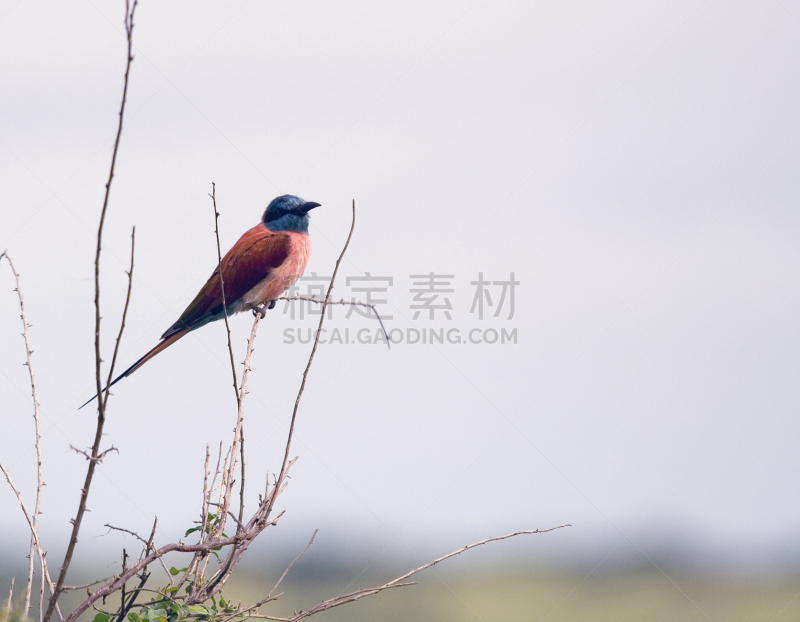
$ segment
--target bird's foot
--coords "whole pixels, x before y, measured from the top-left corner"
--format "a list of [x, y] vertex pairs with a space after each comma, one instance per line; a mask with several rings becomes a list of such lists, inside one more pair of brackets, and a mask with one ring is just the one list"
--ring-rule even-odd
[[261, 305], [257, 305], [251, 304], [250, 307], [254, 315], [260, 315], [262, 319], [266, 316], [266, 311], [274, 308], [276, 304], [276, 300], [271, 300]]

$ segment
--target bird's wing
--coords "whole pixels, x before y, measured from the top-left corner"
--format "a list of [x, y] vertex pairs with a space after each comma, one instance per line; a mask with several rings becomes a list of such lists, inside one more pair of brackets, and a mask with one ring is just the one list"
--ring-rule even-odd
[[[262, 223], [246, 232], [226, 254], [221, 263], [225, 294], [225, 304], [230, 312], [232, 307], [251, 289], [268, 276], [270, 271], [279, 267], [289, 255], [291, 242], [289, 235], [270, 231]], [[222, 291], [220, 281], [219, 268], [212, 275], [180, 317], [161, 337], [165, 339], [186, 328], [197, 328], [222, 316], [223, 312]]]

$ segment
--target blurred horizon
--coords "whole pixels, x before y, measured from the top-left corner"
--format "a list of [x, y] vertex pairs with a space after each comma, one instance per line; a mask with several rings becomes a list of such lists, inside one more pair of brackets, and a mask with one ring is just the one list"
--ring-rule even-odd
[[[579, 525], [568, 525], [553, 531], [519, 536], [486, 544], [443, 562], [456, 574], [481, 569], [499, 572], [501, 568], [514, 572], [520, 569], [579, 575], [596, 571], [628, 573], [649, 568], [670, 573], [725, 578], [791, 577], [800, 574], [800, 541], [781, 540], [736, 546], [704, 537], [693, 531], [656, 521], [635, 530], [635, 537], [610, 532], [602, 535], [582, 533]], [[281, 569], [303, 549], [314, 532], [318, 531], [314, 544], [304, 556], [305, 572], [326, 574], [331, 569], [368, 567], [386, 572], [391, 568], [410, 569], [480, 540], [507, 535], [503, 533], [475, 534], [470, 538], [453, 530], [446, 534], [417, 533], [400, 541], [378, 531], [343, 525], [313, 527], [294, 525], [284, 516], [278, 526], [269, 528], [250, 548], [242, 563], [247, 572], [266, 572]], [[105, 528], [101, 534], [81, 538], [76, 560], [79, 575], [103, 559], [102, 567], [118, 565], [122, 548], [137, 552], [137, 541], [129, 535]], [[28, 542], [19, 538], [12, 547], [9, 541], [0, 542], [0, 559], [21, 561], [27, 554]], [[53, 532], [44, 531], [41, 535], [51, 560], [62, 557], [66, 538], [57, 541]], [[518, 529], [549, 529], [544, 526], [527, 526]], [[179, 540], [191, 542], [191, 536]]]
[[[548, 534], [523, 536], [473, 549], [412, 577], [413, 584], [314, 616], [322, 621], [397, 622], [408, 620], [550, 621], [625, 622], [639, 620], [694, 620], [723, 619], [727, 622], [779, 622], [793, 620], [800, 614], [800, 567], [797, 548], [734, 554], [673, 536], [649, 547], [609, 541], [601, 558], [579, 549], [575, 542], [547, 543]], [[261, 611], [273, 615], [285, 615], [331, 597], [385, 583], [447, 552], [434, 545], [413, 551], [351, 531], [346, 535], [321, 529], [309, 550], [291, 568], [280, 588], [281, 598]], [[271, 527], [254, 543], [222, 592], [226, 599], [247, 604], [261, 600], [308, 541], [308, 533], [284, 533]], [[82, 584], [113, 573], [119, 568], [121, 549], [114, 553], [110, 544], [93, 541], [85, 545], [71, 572], [72, 584]], [[15, 576], [17, 596], [27, 571], [19, 552], [0, 547], [0, 559], [16, 562], [0, 564], [0, 593], [7, 594], [11, 576]], [[166, 585], [166, 574], [154, 563], [149, 588]], [[115, 539], [135, 558], [137, 542], [129, 536]], [[81, 592], [68, 592], [65, 604], [77, 603]], [[165, 558], [166, 566], [178, 564], [181, 557], [172, 553]]]

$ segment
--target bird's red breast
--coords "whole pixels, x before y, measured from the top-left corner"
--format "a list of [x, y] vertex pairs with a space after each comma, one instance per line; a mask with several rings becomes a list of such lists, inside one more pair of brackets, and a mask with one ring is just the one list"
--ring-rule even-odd
[[278, 297], [302, 275], [307, 264], [310, 247], [308, 234], [292, 231], [272, 232], [261, 222], [243, 234], [221, 261], [222, 279], [217, 268], [181, 316], [163, 335], [162, 340], [186, 328], [195, 328], [217, 317], [222, 311], [223, 300], [221, 282], [224, 282], [225, 302], [230, 314], [242, 311], [252, 304], [259, 305]]

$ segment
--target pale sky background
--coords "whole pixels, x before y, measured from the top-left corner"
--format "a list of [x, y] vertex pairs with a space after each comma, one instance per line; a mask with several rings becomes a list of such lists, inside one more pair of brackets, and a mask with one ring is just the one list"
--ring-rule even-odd
[[[358, 223], [336, 292], [350, 298], [345, 276], [392, 276], [382, 309], [391, 328], [517, 329], [517, 344], [330, 345], [320, 348], [300, 413], [294, 448], [298, 461], [281, 505], [287, 512], [271, 541], [317, 528], [350, 541], [443, 552], [491, 535], [570, 522], [573, 527], [526, 546], [577, 548], [598, 560], [622, 544], [646, 551], [673, 537], [729, 551], [784, 551], [799, 544], [800, 400], [800, 1], [544, 2], [447, 1], [443, 2], [142, 2], [138, 10], [127, 114], [105, 231], [102, 295], [106, 360], [119, 324], [132, 225], [137, 227], [133, 297], [118, 366], [123, 370], [152, 346], [195, 295], [217, 262], [209, 190], [216, 181], [223, 250], [257, 222], [270, 199], [287, 191], [324, 204], [312, 213], [310, 274], [329, 275], [349, 227], [351, 199], [357, 202]], [[93, 394], [93, 261], [96, 231], [116, 125], [125, 59], [122, 2], [0, 0], [0, 250], [8, 249], [22, 277], [42, 413], [45, 481], [43, 528], [55, 556], [66, 539], [86, 464], [70, 447], [91, 445], [96, 411], [76, 407]], [[115, 560], [120, 539], [101, 539], [105, 522], [145, 532], [158, 514], [160, 544], [182, 535], [199, 510], [205, 444], [229, 438], [235, 410], [222, 323], [213, 324], [179, 342], [118, 385], [110, 402], [105, 445], [119, 448], [99, 468], [83, 529], [82, 553], [107, 542]], [[254, 357], [245, 427], [252, 509], [266, 470], [279, 468], [291, 408], [310, 346], [283, 343], [284, 330], [313, 327], [317, 318], [292, 319], [278, 307], [262, 326]], [[35, 471], [31, 408], [13, 280], [0, 264], [0, 456], [32, 506]], [[412, 273], [452, 274], [452, 319], [412, 317]], [[493, 280], [518, 279], [514, 318], [470, 314], [478, 272]], [[1, 485], [0, 524], [9, 548], [26, 552], [26, 526], [9, 489]], [[375, 329], [375, 323], [337, 310], [328, 328]], [[233, 320], [237, 360], [241, 362], [251, 319], [243, 314]]]

